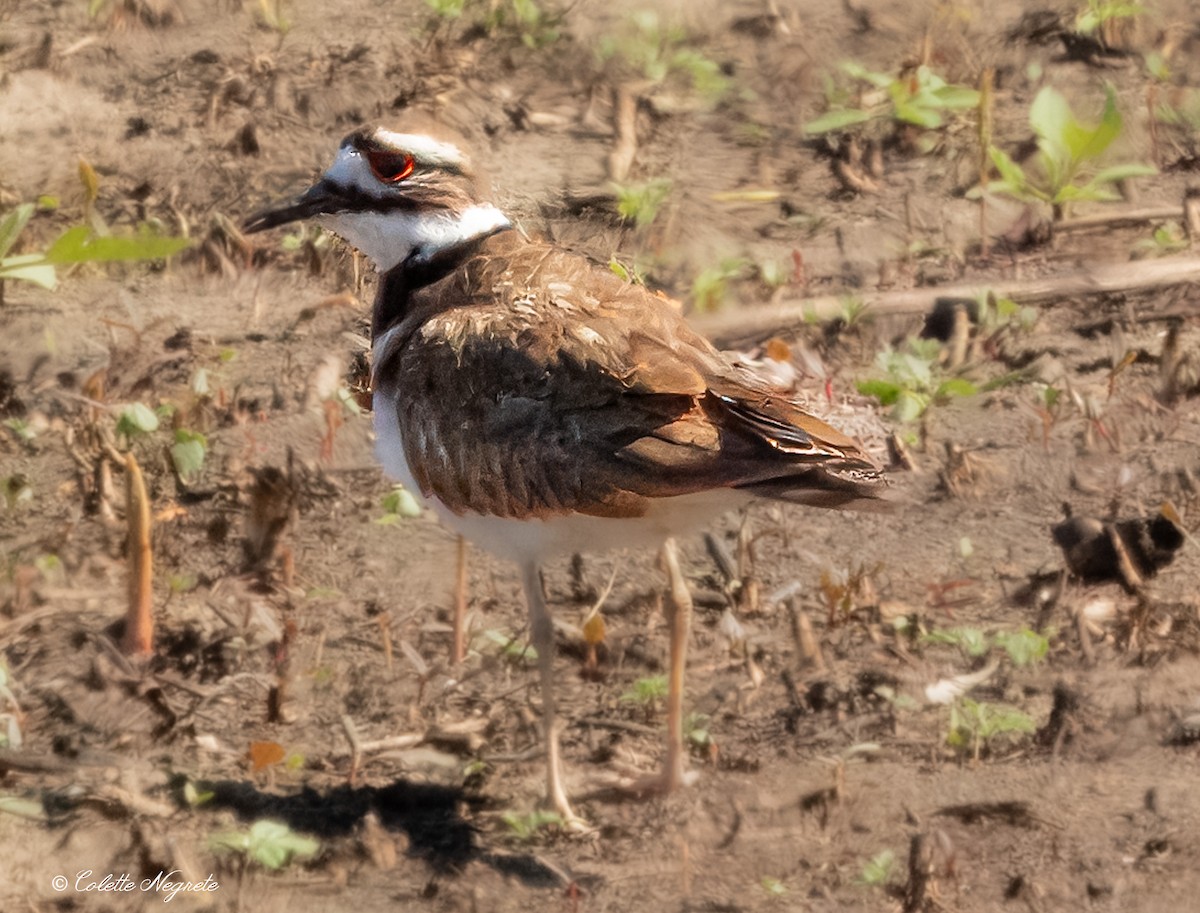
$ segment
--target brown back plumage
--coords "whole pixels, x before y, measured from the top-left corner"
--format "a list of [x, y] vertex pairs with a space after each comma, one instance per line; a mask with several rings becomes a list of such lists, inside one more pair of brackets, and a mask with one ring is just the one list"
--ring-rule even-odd
[[862, 506], [883, 494], [876, 467], [852, 440], [736, 371], [714, 348], [687, 325], [673, 302], [627, 282], [575, 255], [506, 231], [482, 241], [475, 254], [440, 280], [412, 292], [375, 365], [376, 408], [395, 408], [405, 433], [406, 458], [421, 488], [454, 511], [517, 518], [581, 514], [621, 517], [641, 516], [654, 500], [722, 488], [821, 506]]

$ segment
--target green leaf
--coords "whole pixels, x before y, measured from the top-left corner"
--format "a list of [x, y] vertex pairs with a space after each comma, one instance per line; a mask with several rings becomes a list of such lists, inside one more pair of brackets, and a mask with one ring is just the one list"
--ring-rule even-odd
[[1052, 197], [1051, 202], [1057, 204], [1080, 201], [1113, 201], [1121, 199], [1119, 194], [1109, 188], [1090, 183], [1085, 185], [1077, 185], [1069, 184], [1060, 188], [1058, 192]]
[[159, 426], [159, 420], [156, 414], [143, 403], [132, 403], [124, 408], [119, 415], [117, 423], [117, 433], [129, 438], [142, 434], [148, 434], [157, 430]]
[[44, 254], [46, 261], [64, 264], [68, 263], [81, 262], [80, 258], [92, 230], [86, 225], [77, 225], [65, 231]]
[[64, 233], [45, 254], [47, 262], [58, 264], [69, 264], [87, 262], [105, 262], [164, 259], [187, 248], [191, 243], [189, 239], [177, 237], [159, 236], [144, 228], [132, 236], [92, 236], [87, 226], [77, 226]]
[[834, 109], [805, 124], [803, 128], [807, 134], [815, 135], [836, 130], [844, 129], [871, 120], [875, 115], [869, 111], [858, 109]]
[[210, 790], [202, 790], [196, 786], [193, 781], [189, 780], [184, 784], [183, 791], [183, 797], [185, 801], [190, 807], [195, 808], [203, 805], [211, 801], [215, 796], [215, 792]]
[[31, 282], [49, 290], [53, 290], [57, 283], [56, 271], [53, 265], [46, 264], [41, 253], [8, 257], [0, 262], [0, 279], [11, 279]]
[[175, 442], [169, 450], [175, 470], [185, 483], [193, 482], [202, 470], [207, 451], [207, 441], [203, 434], [185, 429], [176, 429], [175, 434]]
[[279, 869], [296, 857], [312, 857], [319, 849], [319, 843], [315, 839], [295, 834], [284, 824], [268, 821], [258, 821], [251, 827], [249, 856], [268, 869]]
[[397, 486], [381, 498], [381, 505], [384, 511], [384, 516], [375, 521], [383, 525], [391, 525], [402, 519], [419, 517], [422, 513], [422, 509], [419, 503], [411, 492], [401, 486]]
[[843, 72], [852, 77], [872, 84], [878, 88], [887, 88], [895, 81], [891, 75], [869, 70], [855, 61], [845, 61], [840, 66]]
[[976, 385], [966, 379], [960, 378], [949, 378], [941, 383], [938, 387], [935, 395], [938, 397], [969, 396], [975, 395], [978, 391]]
[[1130, 178], [1152, 176], [1158, 174], [1158, 170], [1152, 166], [1138, 163], [1128, 163], [1124, 164], [1111, 166], [1101, 170], [1091, 179], [1090, 184], [1112, 183]]
[[787, 886], [781, 880], [768, 876], [764, 876], [760, 883], [764, 891], [769, 895], [773, 897], [784, 897], [788, 892]]
[[1123, 125], [1121, 116], [1117, 108], [1114, 88], [1110, 84], [1106, 89], [1106, 98], [1105, 107], [1099, 124], [1092, 130], [1082, 127], [1076, 121], [1071, 125], [1077, 129], [1068, 131], [1069, 145], [1074, 160], [1080, 162], [1098, 158], [1120, 134]]
[[644, 705], [649, 705], [665, 698], [668, 692], [668, 684], [666, 675], [658, 675], [641, 678], [635, 681], [631, 689], [622, 694], [620, 698], [620, 702]]
[[903, 122], [910, 123], [928, 129], [936, 129], [942, 126], [943, 120], [941, 116], [936, 110], [909, 103], [896, 103], [894, 112], [896, 119]]
[[902, 390], [895, 404], [893, 414], [897, 421], [904, 422], [914, 421], [924, 412], [928, 405], [928, 399], [922, 395], [910, 390]]
[[888, 881], [895, 861], [895, 853], [890, 850], [885, 850], [875, 856], [863, 866], [860, 878], [862, 884], [873, 886], [882, 886]]
[[947, 85], [937, 89], [934, 93], [943, 107], [950, 109], [970, 109], [978, 107], [980, 103], [980, 95], [979, 91], [968, 87], [956, 85]]
[[937, 643], [948, 644], [958, 647], [970, 657], [974, 658], [986, 654], [990, 648], [990, 644], [986, 635], [980, 628], [963, 627], [944, 630], [935, 630], [924, 636], [923, 641], [930, 643]]
[[1066, 131], [1069, 125], [1075, 124], [1075, 119], [1068, 103], [1062, 94], [1050, 86], [1045, 86], [1039, 92], [1030, 108], [1029, 121], [1037, 135], [1065, 152], [1069, 147], [1066, 135]]
[[315, 855], [321, 846], [317, 840], [296, 834], [284, 824], [267, 820], [254, 822], [248, 832], [230, 832], [209, 838], [212, 849], [238, 852], [268, 869], [278, 870], [296, 858], [306, 858]]
[[633, 221], [640, 228], [645, 228], [655, 220], [662, 204], [670, 193], [672, 181], [662, 178], [640, 183], [614, 186], [617, 197], [617, 209], [622, 218]]
[[500, 818], [510, 829], [518, 840], [529, 841], [536, 837], [539, 831], [551, 825], [560, 826], [564, 823], [563, 817], [556, 812], [540, 810], [535, 810], [528, 813], [506, 812]]
[[1049, 638], [1030, 629], [1026, 628], [1017, 632], [996, 634], [995, 642], [1007, 653], [1015, 666], [1022, 667], [1039, 662], [1047, 655], [1049, 647]]
[[34, 204], [26, 203], [17, 206], [3, 217], [0, 221], [0, 259], [9, 251], [33, 215], [35, 209]]
[[880, 379], [858, 381], [857, 388], [862, 395], [874, 397], [884, 406], [893, 405], [902, 391], [902, 387], [896, 383]]

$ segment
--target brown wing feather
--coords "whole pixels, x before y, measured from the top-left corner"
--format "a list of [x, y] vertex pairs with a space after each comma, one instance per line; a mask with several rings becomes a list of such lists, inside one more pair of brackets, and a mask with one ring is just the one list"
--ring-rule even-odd
[[455, 273], [415, 295], [408, 315], [376, 366], [376, 388], [387, 393], [406, 431], [406, 456], [420, 486], [453, 510], [511, 517], [548, 517], [572, 512], [605, 516], [639, 516], [652, 500], [717, 488], [742, 488], [771, 497], [832, 505], [877, 496], [875, 467], [852, 440], [783, 399], [738, 378], [717, 351], [685, 323], [672, 303], [561, 250], [499, 236]]

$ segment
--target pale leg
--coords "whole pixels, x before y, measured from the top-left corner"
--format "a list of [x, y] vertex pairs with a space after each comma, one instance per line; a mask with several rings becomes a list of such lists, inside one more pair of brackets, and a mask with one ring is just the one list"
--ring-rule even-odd
[[667, 613], [670, 643], [667, 712], [667, 740], [661, 784], [663, 791], [671, 791], [685, 784], [685, 766], [686, 756], [683, 732], [683, 699], [686, 657], [693, 606], [687, 584], [680, 569], [674, 539], [667, 539], [663, 544], [661, 555], [669, 580], [669, 587], [664, 607]]
[[544, 600], [539, 568], [533, 564], [523, 566], [523, 582], [528, 604], [532, 644], [537, 652], [543, 705], [543, 726], [547, 772], [547, 804], [570, 825], [577, 825], [582, 822], [571, 809], [562, 780], [559, 737], [555, 711], [554, 659], [555, 644], [552, 620]]
[[457, 545], [457, 566], [453, 626], [453, 638], [451, 663], [457, 665], [465, 659], [465, 620], [467, 605], [467, 543], [465, 538], [459, 535]]

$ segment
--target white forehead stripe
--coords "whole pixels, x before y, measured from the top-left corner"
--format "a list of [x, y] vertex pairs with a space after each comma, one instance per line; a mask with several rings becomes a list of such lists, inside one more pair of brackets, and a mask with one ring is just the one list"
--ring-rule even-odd
[[466, 158], [454, 144], [440, 142], [424, 135], [396, 133], [379, 127], [374, 134], [376, 140], [397, 150], [409, 153], [417, 160], [426, 164], [456, 167], [466, 166]]

